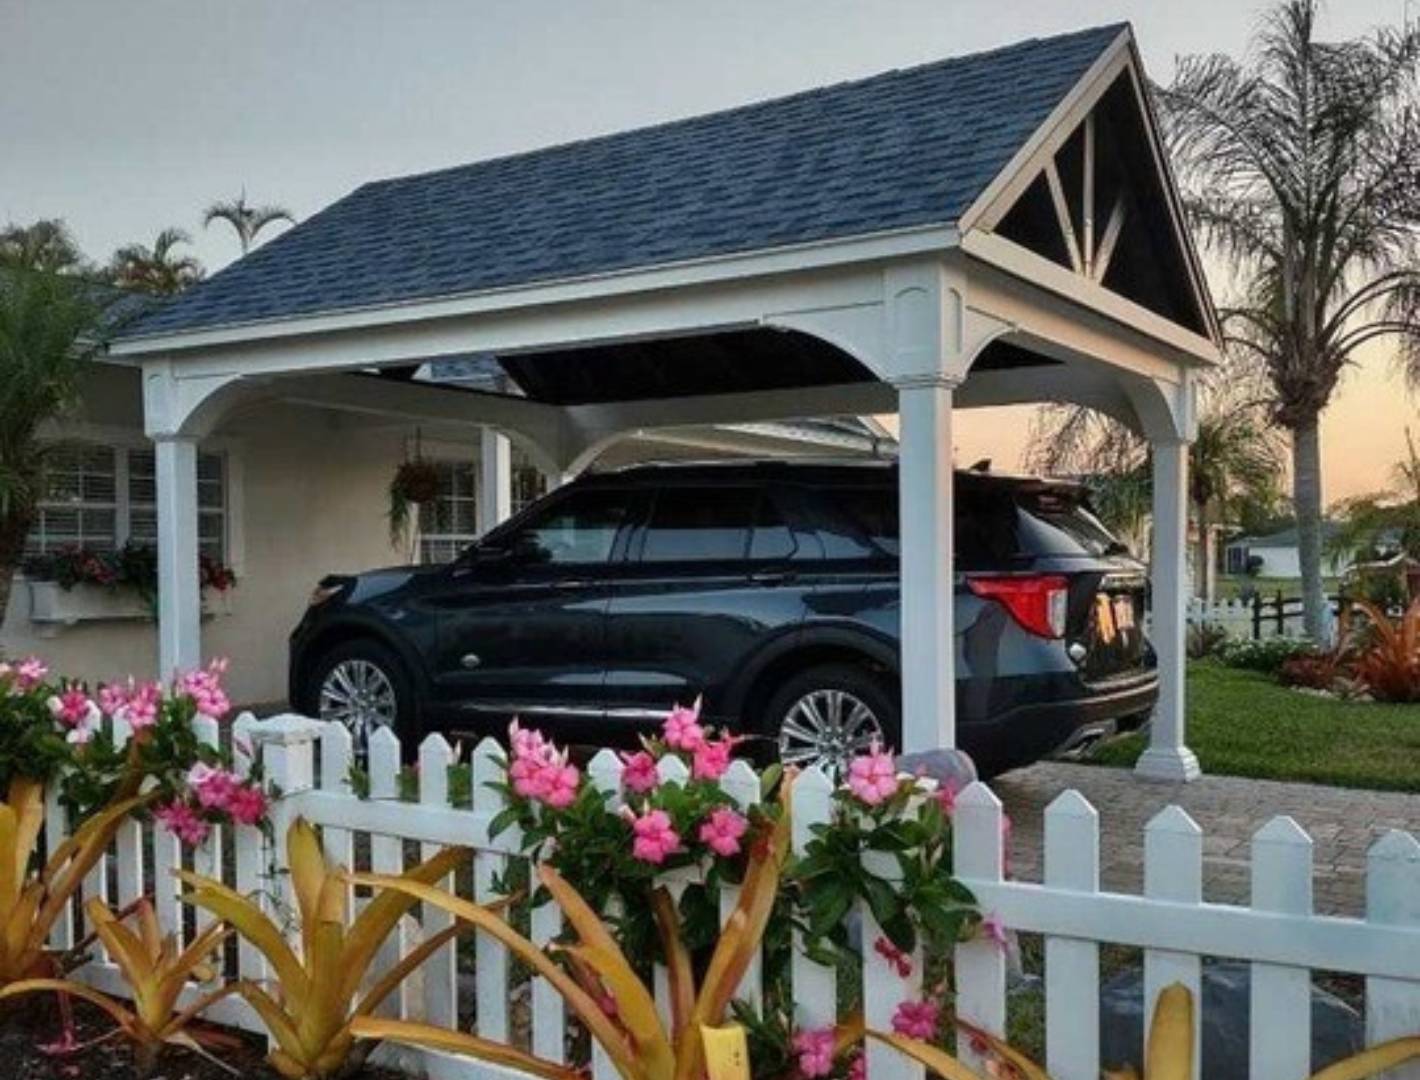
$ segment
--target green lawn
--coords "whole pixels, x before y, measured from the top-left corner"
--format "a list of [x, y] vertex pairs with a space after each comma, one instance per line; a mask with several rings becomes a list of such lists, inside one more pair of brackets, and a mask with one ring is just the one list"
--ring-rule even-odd
[[[1205, 773], [1312, 782], [1338, 786], [1420, 792], [1420, 705], [1392, 705], [1339, 701], [1311, 696], [1278, 685], [1271, 677], [1206, 661], [1191, 664], [1188, 681], [1188, 745], [1194, 750]], [[1144, 746], [1142, 737], [1135, 733], [1099, 746], [1090, 759], [1095, 764], [1131, 766]]]
[[[1267, 600], [1273, 600], [1280, 591], [1285, 598], [1297, 598], [1301, 596], [1301, 579], [1256, 577], [1220, 574], [1217, 580], [1216, 594], [1219, 600], [1237, 599], [1245, 593], [1259, 592]], [[1340, 585], [1337, 577], [1323, 577], [1324, 589], [1328, 595], [1334, 594]]]

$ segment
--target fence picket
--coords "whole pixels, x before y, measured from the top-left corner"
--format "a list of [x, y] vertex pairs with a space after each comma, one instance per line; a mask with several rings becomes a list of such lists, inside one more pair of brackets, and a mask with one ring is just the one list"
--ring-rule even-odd
[[[857, 906], [861, 925], [862, 989], [864, 1019], [869, 1029], [891, 1032], [895, 1013], [899, 1003], [921, 999], [923, 955], [920, 945], [909, 954], [911, 969], [905, 975], [877, 949], [878, 940], [888, 940], [866, 901], [859, 900]], [[921, 1080], [926, 1075], [923, 1066], [877, 1041], [871, 1041], [865, 1047], [867, 1074], [877, 1080]], [[862, 870], [882, 880], [898, 882], [902, 879], [901, 868], [895, 856], [889, 853], [869, 851], [861, 856]]]
[[[423, 965], [423, 1018], [425, 1022], [442, 1027], [457, 1027], [457, 999], [454, 943], [449, 942], [438, 949]], [[444, 810], [450, 806], [448, 771], [454, 760], [452, 748], [441, 734], [434, 733], [424, 738], [419, 750], [419, 797], [422, 809]], [[453, 916], [431, 905], [424, 905], [421, 930], [423, 941], [453, 925]], [[421, 844], [421, 859], [428, 860], [440, 851], [439, 844]], [[435, 885], [449, 892], [454, 888], [453, 875], [448, 875]]]
[[[953, 842], [956, 874], [959, 878], [990, 883], [1002, 881], [1004, 874], [1004, 859], [1001, 803], [985, 784], [974, 781], [957, 797], [953, 816], [954, 828]], [[982, 937], [957, 945], [955, 956], [959, 1015], [981, 1028], [999, 1036], [1004, 1036], [1006, 1017], [1006, 958], [997, 943]], [[982, 1069], [986, 1063], [971, 1048], [968, 1040], [959, 1040], [960, 1057], [970, 1067]]]
[[[588, 764], [587, 773], [592, 784], [600, 791], [608, 795], [608, 806], [615, 808], [622, 804], [620, 792], [622, 764], [615, 752], [604, 748], [596, 753]], [[599, 1042], [592, 1039], [592, 1080], [617, 1080], [619, 1072]], [[616, 914], [614, 907], [610, 914]]]
[[[721, 780], [721, 788], [733, 798], [741, 810], [748, 812], [749, 808], [760, 801], [760, 781], [758, 776], [746, 761], [740, 759], [733, 762]], [[757, 1013], [762, 1009], [762, 955], [757, 953], [750, 963], [739, 985], [737, 996], [743, 1000]], [[737, 906], [741, 892], [739, 886], [722, 886], [719, 900], [721, 925], [727, 921]]]
[[[401, 752], [399, 740], [388, 727], [380, 727], [370, 736], [368, 744], [368, 765], [371, 799], [398, 801]], [[378, 874], [401, 874], [404, 869], [403, 843], [399, 837], [371, 834], [370, 839], [371, 870]], [[397, 963], [406, 950], [406, 922], [401, 920], [380, 947], [371, 974], [372, 982]], [[376, 1011], [380, 1015], [398, 1018], [410, 1016], [408, 997], [409, 987], [408, 982], [401, 984]]]
[[[1311, 1074], [1311, 977], [1308, 969], [1253, 962], [1250, 971], [1250, 1075], [1253, 1080], [1301, 1080]], [[1255, 910], [1311, 915], [1313, 902], [1313, 849], [1311, 839], [1291, 817], [1277, 816], [1257, 831], [1253, 838], [1251, 851], [1252, 905]]]
[[[532, 1036], [531, 1043], [534, 1054], [548, 1060], [564, 1063], [566, 1059], [566, 1027], [565, 1004], [561, 995], [541, 975], [533, 978], [531, 990]], [[537, 946], [544, 948], [562, 932], [562, 919], [560, 910], [555, 903], [549, 902], [534, 908], [531, 914], [531, 938]]]
[[[802, 1028], [821, 1028], [837, 1024], [837, 985], [835, 968], [817, 962], [804, 952], [801, 933], [795, 929], [791, 965], [791, 981], [795, 1023]], [[791, 842], [794, 855], [802, 856], [813, 837], [812, 826], [831, 820], [833, 784], [819, 768], [811, 767], [799, 774], [793, 785], [791, 797]]]
[[[505, 1041], [508, 1036], [509, 954], [507, 948], [487, 934], [479, 934], [476, 939], [476, 968], [475, 979], [478, 1008], [477, 1029], [480, 1036]], [[486, 826], [505, 805], [503, 795], [488, 785], [502, 780], [502, 751], [493, 739], [484, 739], [475, 748], [471, 763], [472, 807], [486, 816], [480, 818], [479, 833], [475, 838], [476, 846], [487, 849], [491, 845]], [[474, 876], [474, 895], [478, 902], [488, 902], [502, 897], [501, 883], [507, 871], [507, 855], [491, 850], [478, 850], [475, 855]]]
[[[60, 800], [58, 785], [51, 785], [46, 789], [44, 831], [47, 859], [57, 851], [69, 834], [68, 827], [68, 816]], [[49, 937], [49, 948], [62, 951], [71, 948], [75, 942], [72, 905], [66, 905], [52, 925]]]
[[[353, 760], [353, 738], [349, 729], [341, 722], [331, 721], [324, 724], [320, 739], [320, 788], [324, 791], [342, 795], [350, 795], [350, 771]], [[329, 862], [350, 870], [355, 869], [355, 851], [354, 836], [351, 830], [332, 824], [322, 828], [322, 845]], [[349, 916], [353, 916], [353, 887], [346, 887], [346, 909]]]
[[[223, 873], [223, 827], [214, 824], [209, 830], [207, 837], [192, 853], [193, 872], [221, 882]], [[209, 716], [199, 715], [193, 719], [193, 728], [200, 742], [207, 747], [216, 748], [220, 742], [220, 729], [217, 720]], [[214, 921], [212, 916], [202, 909], [193, 908], [193, 919], [194, 935], [199, 934]]]
[[[671, 1002], [668, 971], [664, 963], [656, 962], [653, 971], [653, 983], [655, 1002], [663, 1023], [669, 1031], [672, 1021]], [[684, 762], [677, 757], [668, 755], [661, 758], [657, 764], [657, 771], [662, 783], [683, 786], [691, 776]], [[661, 884], [669, 891], [674, 900], [678, 905], [686, 885], [682, 879], [662, 880]]]
[[[115, 869], [117, 907], [121, 909], [131, 904], [144, 894], [143, 824], [135, 818], [131, 818], [119, 828], [115, 842]], [[113, 736], [116, 748], [125, 748], [132, 735], [129, 723], [120, 717], [113, 720]]]
[[[1408, 833], [1392, 829], [1371, 847], [1367, 856], [1366, 917], [1367, 923], [1420, 928], [1420, 841]], [[1367, 1046], [1420, 1031], [1420, 980], [1415, 981], [1373, 977], [1366, 980], [1365, 1007]], [[1382, 1074], [1388, 1080], [1420, 1080], [1420, 1062], [1413, 1062]], [[1420, 974], [1420, 962], [1414, 968]]]
[[[1157, 814], [1146, 826], [1145, 845], [1145, 895], [1154, 899], [1196, 905], [1202, 902], [1202, 831], [1189, 815], [1178, 806], [1169, 806]], [[1156, 949], [1146, 949], [1144, 959], [1144, 998], [1146, 1022], [1151, 1023], [1155, 1005], [1161, 990], [1175, 982], [1181, 983], [1192, 993], [1197, 1018], [1201, 1020], [1201, 961], [1199, 955]], [[1201, 1042], [1199, 1036], [1202, 1023], [1195, 1022], [1194, 1080], [1199, 1076]]]
[[[238, 826], [234, 830], [236, 890], [243, 896], [254, 898], [261, 910], [270, 914], [272, 909], [270, 892], [264, 879], [268, 868], [267, 836], [256, 826]], [[241, 714], [233, 724], [233, 750], [235, 771], [244, 778], [249, 777], [258, 760], [255, 730], [260, 723], [250, 712]], [[261, 983], [267, 979], [266, 957], [244, 936], [238, 936], [238, 971], [240, 976]]]
[[[1099, 1032], [1099, 947], [1094, 941], [1048, 936], [1045, 940], [1046, 1046], [1048, 1070], [1058, 1080], [1095, 1080], [1100, 1075], [1099, 1046], [1096, 1038], [1081, 1038], [1081, 1032]], [[1078, 791], [1071, 789], [1058, 796], [1045, 810], [1044, 881], [1050, 887], [1093, 894], [1099, 890], [1099, 824], [1097, 810]]]

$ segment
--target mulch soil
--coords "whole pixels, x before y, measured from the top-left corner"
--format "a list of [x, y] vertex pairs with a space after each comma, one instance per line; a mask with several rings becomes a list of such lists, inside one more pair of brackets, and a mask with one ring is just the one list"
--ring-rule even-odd
[[[134, 1067], [131, 1047], [122, 1038], [103, 1038], [114, 1030], [113, 1022], [98, 1009], [83, 1002], [74, 1001], [73, 1012], [77, 1050], [59, 1052], [54, 1046], [61, 1034], [60, 1018], [53, 996], [34, 997], [0, 1015], [0, 1077], [4, 1080], [231, 1080], [234, 1073], [179, 1047], [166, 1049], [153, 1072], [141, 1078]], [[214, 1053], [239, 1076], [250, 1080], [279, 1080], [279, 1075], [265, 1064], [265, 1038], [221, 1029], [231, 1040]], [[368, 1066], [353, 1075], [349, 1080], [408, 1080], [400, 1074]]]

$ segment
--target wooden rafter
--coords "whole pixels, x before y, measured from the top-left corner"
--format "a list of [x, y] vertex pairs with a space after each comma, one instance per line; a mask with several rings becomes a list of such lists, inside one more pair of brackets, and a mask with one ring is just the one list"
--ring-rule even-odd
[[1083, 139], [1083, 183], [1082, 188], [1083, 210], [1083, 252], [1084, 273], [1092, 278], [1095, 259], [1094, 228], [1095, 176], [1095, 116], [1092, 111], [1085, 117]]
[[1102, 281], [1107, 271], [1121, 230], [1125, 215], [1125, 201], [1122, 193], [1116, 199], [1111, 210], [1099, 247], [1092, 261], [1091, 278], [1095, 281]]
[[1051, 197], [1072, 266], [1076, 273], [1084, 273], [1084, 264], [1055, 159], [1053, 158], [1046, 164], [1046, 174]]

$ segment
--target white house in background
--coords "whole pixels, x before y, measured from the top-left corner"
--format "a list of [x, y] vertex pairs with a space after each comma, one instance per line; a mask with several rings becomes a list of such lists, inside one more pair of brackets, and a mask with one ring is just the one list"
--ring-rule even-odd
[[[1294, 526], [1269, 534], [1258, 536], [1241, 536], [1229, 542], [1225, 550], [1225, 572], [1231, 575], [1247, 575], [1250, 560], [1260, 559], [1255, 576], [1280, 579], [1297, 579], [1301, 578], [1298, 531]], [[1338, 529], [1337, 523], [1323, 521], [1323, 542], [1324, 550]], [[1338, 565], [1347, 566], [1355, 560], [1349, 556], [1341, 559]]]
[[[270, 703], [286, 697], [286, 635], [299, 619], [313, 586], [324, 574], [405, 562], [408, 555], [389, 541], [387, 488], [394, 470], [415, 448], [438, 467], [442, 485], [438, 500], [423, 507], [414, 551], [422, 561], [447, 561], [493, 523], [544, 492], [549, 481], [513, 443], [476, 424], [404, 420], [333, 409], [295, 397], [274, 399], [239, 415], [198, 448], [199, 547], [204, 554], [234, 569], [238, 584], [225, 595], [206, 590], [203, 632], [211, 654], [232, 659], [229, 685], [239, 703]], [[30, 540], [31, 555], [75, 546], [102, 551], [157, 541], [155, 445], [144, 435], [140, 369], [135, 365], [99, 362], [92, 368], [79, 414], [45, 435], [62, 446], [51, 460], [50, 491]], [[151, 612], [136, 594], [84, 585], [67, 592], [52, 583], [20, 579], [0, 625], [0, 655], [42, 654], [58, 672], [94, 681], [132, 674], [147, 678], [158, 668], [157, 635]], [[598, 466], [666, 458], [816, 454], [853, 457], [895, 452], [892, 437], [872, 421], [847, 418], [675, 428], [631, 435], [606, 449]], [[457, 366], [418, 371], [414, 377], [477, 390], [473, 373]], [[502, 481], [498, 492], [484, 481], [484, 465]]]

